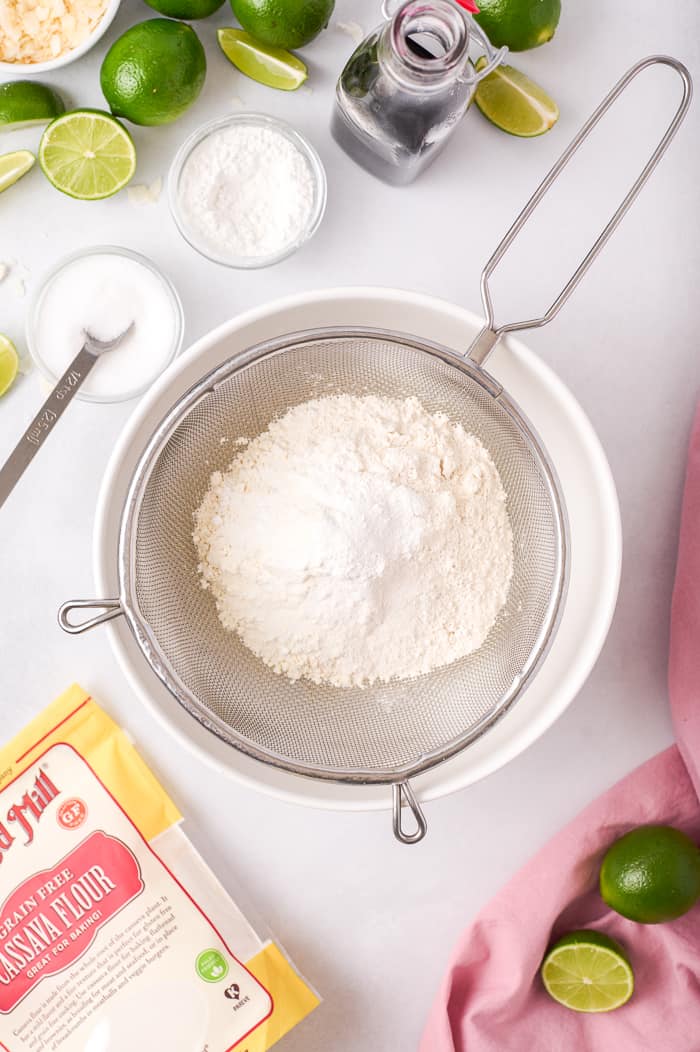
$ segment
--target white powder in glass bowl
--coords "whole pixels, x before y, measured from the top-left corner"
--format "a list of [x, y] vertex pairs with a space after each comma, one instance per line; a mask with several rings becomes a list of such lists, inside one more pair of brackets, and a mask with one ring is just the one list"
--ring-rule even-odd
[[178, 175], [175, 193], [175, 216], [185, 237], [199, 250], [222, 262], [266, 259], [280, 255], [303, 239], [311, 224], [318, 205], [317, 176], [300, 144], [271, 120], [259, 123], [247, 117], [214, 125], [186, 155]]

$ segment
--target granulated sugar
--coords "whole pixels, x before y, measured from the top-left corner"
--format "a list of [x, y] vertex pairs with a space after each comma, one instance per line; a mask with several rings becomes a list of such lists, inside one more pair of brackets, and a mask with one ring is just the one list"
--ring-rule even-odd
[[280, 252], [296, 241], [308, 225], [314, 203], [314, 181], [308, 162], [299, 148], [285, 135], [273, 127], [242, 123], [216, 129], [194, 148], [184, 164], [178, 187], [178, 198], [182, 217], [192, 233], [217, 255], [235, 258], [271, 256]]
[[513, 568], [513, 543], [503, 486], [493, 461], [481, 442], [443, 414], [428, 413], [414, 397], [403, 400], [346, 396], [316, 399], [292, 408], [240, 452], [226, 473], [216, 472], [196, 517], [194, 536], [204, 586], [214, 592], [220, 620], [269, 666], [288, 677], [345, 687], [416, 676], [459, 659], [482, 645], [506, 600]]

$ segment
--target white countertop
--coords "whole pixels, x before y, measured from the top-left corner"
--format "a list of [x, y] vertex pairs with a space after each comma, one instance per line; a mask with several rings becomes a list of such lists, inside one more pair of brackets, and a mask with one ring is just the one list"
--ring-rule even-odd
[[[350, 814], [304, 810], [252, 792], [210, 770], [166, 734], [132, 697], [102, 632], [70, 640], [56, 626], [56, 608], [67, 598], [91, 595], [91, 533], [96, 495], [109, 452], [133, 405], [74, 405], [1, 514], [2, 645], [2, 728], [6, 739], [72, 680], [80, 680], [126, 727], [189, 819], [189, 833], [231, 890], [239, 883], [324, 998], [324, 1005], [282, 1046], [289, 1052], [405, 1052], [414, 1047], [455, 938], [484, 902], [550, 835], [598, 793], [672, 740], [665, 685], [668, 621], [686, 440], [698, 389], [697, 289], [700, 283], [700, 127], [696, 105], [660, 168], [586, 280], [552, 325], [529, 336], [529, 344], [559, 372], [586, 409], [607, 451], [620, 495], [625, 551], [619, 607], [607, 644], [590, 680], [562, 719], [524, 755], [478, 785], [427, 806], [430, 834], [417, 848], [394, 843], [388, 814]], [[139, 183], [164, 175], [176, 147], [196, 125], [241, 105], [288, 119], [312, 139], [328, 168], [330, 205], [318, 235], [301, 253], [271, 270], [247, 273], [225, 270], [200, 258], [178, 237], [163, 196], [157, 205], [133, 206], [125, 195], [96, 205], [74, 202], [54, 192], [37, 169], [0, 199], [0, 260], [17, 259], [28, 270], [26, 298], [21, 298], [12, 275], [0, 285], [0, 327], [21, 346], [27, 302], [42, 272], [67, 252], [96, 243], [119, 243], [146, 253], [168, 272], [184, 299], [188, 342], [238, 311], [288, 293], [324, 286], [368, 284], [413, 288], [479, 309], [479, 273], [483, 262], [545, 171], [617, 77], [638, 58], [656, 51], [678, 56], [700, 78], [700, 29], [695, 0], [679, 0], [663, 11], [649, 0], [620, 0], [603, 10], [579, 0], [567, 0], [555, 41], [514, 61], [557, 97], [563, 116], [551, 134], [529, 142], [504, 136], [471, 111], [444, 155], [411, 189], [387, 188], [354, 166], [332, 142], [327, 127], [335, 79], [353, 44], [334, 27], [306, 51], [311, 86], [288, 96], [247, 81], [228, 65], [216, 48], [215, 28], [231, 22], [226, 9], [197, 27], [208, 51], [209, 75], [203, 94], [187, 116], [168, 128], [135, 130]], [[592, 141], [507, 261], [493, 287], [501, 320], [546, 307], [650, 151], [680, 94], [670, 70], [649, 71]], [[0, 456], [11, 448], [45, 393], [34, 370], [0, 402]], [[101, 106], [98, 73], [105, 42], [83, 60], [48, 79], [74, 104]], [[368, 31], [379, 18], [377, 0], [338, 0], [335, 21], [356, 20]], [[139, 0], [126, 0], [106, 42], [151, 11]], [[2, 137], [2, 150], [36, 146], [38, 134], [32, 129]]]

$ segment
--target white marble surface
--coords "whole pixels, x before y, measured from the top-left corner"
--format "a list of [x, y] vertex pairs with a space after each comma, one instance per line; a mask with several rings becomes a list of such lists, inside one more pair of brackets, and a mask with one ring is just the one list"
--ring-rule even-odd
[[[190, 818], [189, 832], [230, 887], [240, 884], [326, 999], [322, 1008], [283, 1045], [290, 1052], [400, 1052], [413, 1048], [456, 935], [494, 891], [561, 825], [594, 796], [672, 739], [665, 688], [668, 621], [685, 445], [698, 387], [697, 289], [700, 277], [698, 226], [700, 137], [696, 106], [658, 172], [584, 284], [556, 322], [528, 340], [571, 386], [601, 435], [620, 491], [625, 547], [621, 595], [610, 637], [595, 671], [564, 717], [532, 748], [503, 770], [465, 792], [429, 805], [430, 836], [415, 849], [393, 843], [385, 814], [339, 814], [304, 810], [257, 795], [208, 770], [161, 731], [132, 699], [102, 633], [70, 641], [56, 627], [55, 610], [66, 597], [91, 594], [91, 529], [96, 494], [108, 454], [132, 406], [75, 405], [1, 514], [2, 648], [2, 728], [5, 739], [71, 680], [80, 679], [132, 732], [144, 754]], [[0, 259], [18, 259], [28, 270], [26, 298], [21, 298], [11, 277], [0, 286], [0, 328], [22, 345], [27, 302], [43, 270], [68, 251], [99, 242], [120, 243], [145, 252], [168, 271], [184, 298], [189, 340], [238, 311], [286, 293], [322, 286], [365, 283], [418, 289], [478, 308], [478, 278], [482, 262], [538, 180], [613, 81], [636, 59], [657, 50], [679, 56], [700, 76], [700, 21], [695, 0], [679, 0], [662, 11], [649, 0], [620, 0], [604, 7], [568, 0], [555, 42], [516, 60], [558, 98], [562, 120], [548, 136], [528, 142], [505, 137], [471, 112], [442, 159], [410, 190], [390, 190], [359, 170], [333, 145], [327, 130], [334, 81], [353, 43], [333, 28], [308, 50], [312, 86], [287, 97], [240, 78], [216, 51], [215, 27], [230, 21], [223, 11], [200, 27], [211, 65], [204, 93], [187, 117], [167, 129], [136, 129], [140, 183], [164, 175], [176, 146], [201, 122], [242, 104], [289, 119], [312, 139], [327, 165], [330, 191], [327, 216], [317, 237], [302, 253], [268, 272], [237, 273], [209, 264], [181, 242], [164, 202], [137, 208], [125, 196], [100, 204], [77, 204], [55, 193], [37, 170], [0, 199]], [[648, 153], [679, 93], [668, 70], [650, 72], [594, 138], [507, 263], [494, 287], [502, 319], [545, 305]], [[35, 372], [0, 402], [0, 451], [9, 450], [43, 395]], [[93, 55], [49, 79], [74, 103], [100, 105], [98, 70], [104, 44]], [[368, 30], [377, 19], [378, 2], [338, 0], [336, 20], [357, 20]], [[138, 0], [126, 0], [106, 42], [150, 11]], [[36, 145], [35, 130], [3, 137], [2, 150]]]

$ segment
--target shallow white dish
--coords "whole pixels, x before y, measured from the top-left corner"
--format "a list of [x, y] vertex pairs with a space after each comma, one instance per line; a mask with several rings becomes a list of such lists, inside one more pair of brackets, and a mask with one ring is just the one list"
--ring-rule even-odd
[[115, 18], [121, 4], [121, 0], [108, 0], [103, 16], [90, 35], [77, 47], [60, 55], [56, 58], [39, 63], [20, 63], [0, 62], [0, 75], [23, 78], [41, 75], [51, 72], [68, 65], [86, 54], [104, 35]]
[[[511, 711], [482, 738], [454, 758], [415, 779], [413, 786], [420, 800], [436, 798], [469, 785], [507, 763], [538, 738], [570, 704], [593, 667], [608, 632], [617, 597], [621, 562], [621, 533], [618, 501], [608, 463], [593, 429], [576, 401], [554, 373], [518, 340], [508, 339], [493, 353], [488, 369], [506, 388], [536, 427], [557, 469], [567, 502], [571, 533], [571, 566], [568, 598], [556, 639], [533, 683]], [[119, 521], [132, 470], [151, 432], [176, 399], [205, 373], [245, 347], [281, 334], [319, 326], [362, 325], [408, 332], [457, 349], [466, 348], [482, 326], [479, 317], [442, 301], [400, 290], [345, 288], [291, 297], [239, 316], [197, 341], [154, 385], [131, 417], [110, 459], [99, 496], [94, 535], [94, 565], [97, 596], [118, 595], [116, 563]], [[115, 620], [106, 626], [115, 655], [136, 693], [167, 728], [211, 764], [248, 785], [284, 799], [309, 806], [353, 810], [385, 809], [392, 805], [388, 787], [339, 785], [289, 774], [248, 758], [209, 733], [180, 707], [146, 663], [125, 623]]]

